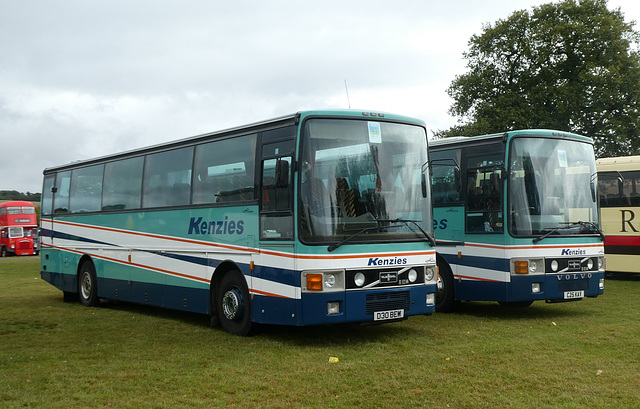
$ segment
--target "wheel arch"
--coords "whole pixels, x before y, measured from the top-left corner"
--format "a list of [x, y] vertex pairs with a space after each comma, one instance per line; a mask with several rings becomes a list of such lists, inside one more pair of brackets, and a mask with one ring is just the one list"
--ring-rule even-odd
[[455, 281], [452, 268], [443, 255], [437, 252], [436, 253], [436, 261], [438, 268], [438, 276], [436, 298], [436, 312], [447, 312], [455, 310], [458, 303], [456, 300], [456, 294]]
[[81, 269], [82, 265], [86, 262], [90, 263], [93, 269], [97, 276], [97, 274], [96, 267], [93, 258], [88, 254], [83, 254], [78, 261], [76, 269], [76, 276], [78, 279]]
[[209, 304], [210, 313], [213, 317], [217, 315], [216, 304], [217, 289], [225, 275], [231, 272], [236, 271], [242, 273], [242, 271], [238, 265], [234, 261], [230, 260], [224, 260], [216, 267], [212, 275], [210, 282], [210, 297]]
[[440, 274], [440, 269], [443, 268], [447, 269], [449, 273], [453, 274], [453, 270], [450, 265], [446, 259], [441, 253], [437, 252], [436, 253], [436, 262], [438, 269], [438, 274]]
[[[100, 287], [98, 280], [98, 276], [95, 263], [90, 254], [83, 254], [78, 261], [76, 273], [76, 284], [77, 294], [81, 304], [87, 307], [95, 307], [99, 306], [100, 300]], [[85, 271], [90, 276], [86, 293], [83, 289], [85, 282]], [[87, 270], [82, 268], [87, 264]]]

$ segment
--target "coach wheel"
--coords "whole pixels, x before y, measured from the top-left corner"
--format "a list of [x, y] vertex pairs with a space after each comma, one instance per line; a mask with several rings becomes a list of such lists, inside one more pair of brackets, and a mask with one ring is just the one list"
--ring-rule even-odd
[[3, 246], [0, 251], [0, 257], [7, 257], [8, 253], [7, 248]]
[[436, 312], [452, 312], [457, 304], [454, 297], [455, 293], [453, 275], [447, 264], [438, 260], [439, 272], [436, 285], [437, 285], [436, 292]]
[[239, 271], [228, 272], [222, 279], [217, 294], [216, 305], [220, 324], [225, 331], [234, 335], [249, 336], [252, 327], [250, 303], [250, 295], [243, 276]]
[[94, 307], [98, 305], [99, 301], [97, 293], [97, 280], [95, 270], [92, 263], [86, 260], [81, 266], [79, 275], [78, 286], [79, 299], [81, 304], [88, 307]]

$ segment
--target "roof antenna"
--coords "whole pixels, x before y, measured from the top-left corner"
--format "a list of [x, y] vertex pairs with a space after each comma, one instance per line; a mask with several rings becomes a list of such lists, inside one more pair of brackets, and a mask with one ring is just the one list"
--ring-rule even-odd
[[348, 102], [348, 106], [350, 110], [351, 109], [350, 100], [349, 96], [347, 82], [345, 78], [344, 80], [345, 88]]

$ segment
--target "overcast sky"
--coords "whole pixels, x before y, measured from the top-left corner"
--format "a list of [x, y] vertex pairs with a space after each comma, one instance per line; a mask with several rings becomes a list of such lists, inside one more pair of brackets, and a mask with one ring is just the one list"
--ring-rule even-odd
[[[466, 72], [466, 62], [462, 57], [471, 36], [482, 32], [482, 25], [507, 18], [512, 12], [550, 2], [530, 0], [370, 1], [186, 0], [0, 0], [0, 190], [40, 192], [44, 168], [268, 119], [306, 109], [329, 108], [351, 108], [392, 112], [424, 119], [430, 131], [450, 128], [457, 120], [447, 114], [452, 102], [445, 91], [455, 76]], [[609, 0], [609, 8], [621, 8], [627, 21], [640, 21], [639, 0]]]

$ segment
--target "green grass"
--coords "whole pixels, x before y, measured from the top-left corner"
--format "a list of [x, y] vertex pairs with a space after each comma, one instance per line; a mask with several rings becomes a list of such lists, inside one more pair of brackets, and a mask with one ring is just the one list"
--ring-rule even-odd
[[[0, 258], [0, 408], [194, 408], [239, 407], [401, 408], [416, 407], [443, 408], [552, 408], [639, 407], [640, 394], [640, 277], [607, 280], [604, 296], [566, 304], [535, 303], [527, 309], [504, 309], [496, 303], [466, 303], [455, 314], [435, 314], [429, 317], [413, 317], [401, 323], [376, 326], [345, 326], [296, 328], [267, 326], [252, 338], [239, 338], [208, 327], [208, 317], [128, 304], [105, 304], [99, 308], [85, 308], [76, 303], [63, 303], [61, 292], [39, 279], [38, 258]], [[329, 357], [338, 357], [339, 363], [329, 363]]]

